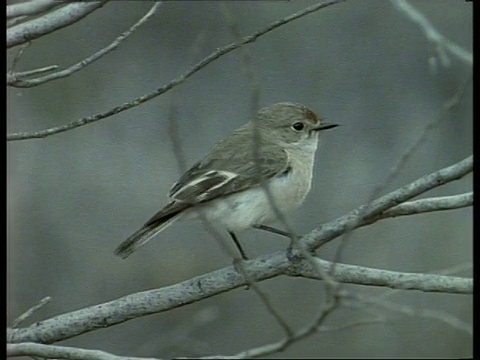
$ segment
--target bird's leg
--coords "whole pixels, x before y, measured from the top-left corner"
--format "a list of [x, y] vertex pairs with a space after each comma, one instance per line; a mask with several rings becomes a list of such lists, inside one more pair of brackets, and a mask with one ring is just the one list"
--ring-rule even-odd
[[229, 231], [228, 231], [236, 246], [243, 260], [248, 260], [248, 257], [247, 257], [236, 236], [233, 232]]
[[291, 238], [291, 235], [285, 231], [271, 227], [266, 225], [261, 225], [254, 225], [253, 228], [266, 231], [277, 234], [287, 237]]

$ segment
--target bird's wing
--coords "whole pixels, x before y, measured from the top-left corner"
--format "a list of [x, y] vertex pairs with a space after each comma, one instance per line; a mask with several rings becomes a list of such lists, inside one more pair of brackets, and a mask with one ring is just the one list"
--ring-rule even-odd
[[[272, 178], [289, 171], [289, 161], [287, 153], [281, 148], [273, 146], [264, 145], [256, 156], [251, 149], [238, 149], [241, 151], [230, 152], [228, 157], [224, 156], [221, 151], [216, 153], [221, 155], [215, 158], [208, 157], [203, 161], [195, 165], [182, 176], [177, 183], [174, 184], [169, 195], [175, 201], [186, 203], [193, 205], [212, 200], [220, 196], [235, 193], [261, 184], [261, 182]], [[222, 149], [217, 146], [217, 151]]]

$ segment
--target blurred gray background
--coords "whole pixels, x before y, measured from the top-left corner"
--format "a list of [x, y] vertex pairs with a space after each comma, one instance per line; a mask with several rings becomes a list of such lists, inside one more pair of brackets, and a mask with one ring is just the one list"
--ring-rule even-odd
[[[343, 125], [324, 134], [317, 157], [313, 187], [303, 207], [288, 218], [297, 233], [302, 234], [369, 201], [376, 186], [383, 185], [392, 168], [418, 139], [429, 123], [436, 122], [382, 194], [464, 158], [472, 152], [472, 117], [471, 66], [451, 55], [448, 67], [441, 64], [435, 47], [420, 29], [386, 0], [343, 2], [296, 20], [219, 59], [167, 93], [134, 109], [90, 125], [40, 140], [15, 141], [7, 143], [8, 211], [8, 318], [9, 322], [47, 295], [53, 300], [31, 318], [31, 322], [110, 300], [139, 291], [166, 286], [232, 264], [230, 259], [199, 221], [177, 223], [125, 261], [114, 256], [113, 250], [167, 202], [166, 193], [182, 171], [173, 149], [169, 119], [173, 106], [178, 110], [174, 119], [188, 167], [205, 154], [215, 143], [249, 119], [253, 89], [242, 56], [249, 56], [262, 107], [280, 101], [300, 102], [312, 108], [327, 121]], [[238, 1], [166, 1], [156, 15], [113, 52], [73, 76], [30, 89], [8, 88], [8, 132], [42, 130], [107, 110], [160, 87], [182, 73], [217, 48], [237, 40], [231, 31], [236, 25], [242, 36], [251, 34], [274, 21], [316, 3], [315, 1]], [[71, 339], [61, 344], [101, 349], [121, 355], [163, 357], [229, 354], [280, 339], [284, 334], [254, 292], [240, 289], [168, 312], [139, 319]], [[472, 335], [438, 319], [410, 316], [373, 306], [339, 309], [326, 324], [335, 328], [380, 314], [387, 321], [316, 334], [271, 357], [468, 357], [472, 355]], [[461, 265], [467, 269], [453, 274], [471, 277], [468, 265], [472, 260], [472, 210], [464, 209], [386, 220], [354, 232], [342, 252], [341, 262], [404, 272], [433, 272]], [[18, 63], [17, 71], [57, 64], [66, 68], [108, 44], [147, 12], [152, 2], [113, 1], [78, 23], [34, 41]], [[294, 329], [307, 325], [324, 301], [323, 282], [302, 279], [276, 278], [260, 285]], [[346, 289], [374, 299], [383, 297], [419, 312], [427, 308], [472, 324], [472, 297], [346, 285]], [[468, 51], [472, 51], [472, 2], [438, 0], [434, 1], [411, 1], [441, 33]], [[287, 248], [287, 239], [253, 230], [240, 234], [243, 245], [251, 257]], [[423, 196], [451, 195], [471, 191], [471, 175]], [[340, 241], [334, 241], [320, 250], [324, 259], [333, 259]], [[461, 88], [463, 96], [452, 108], [443, 107]], [[10, 62], [18, 48], [9, 51]]]

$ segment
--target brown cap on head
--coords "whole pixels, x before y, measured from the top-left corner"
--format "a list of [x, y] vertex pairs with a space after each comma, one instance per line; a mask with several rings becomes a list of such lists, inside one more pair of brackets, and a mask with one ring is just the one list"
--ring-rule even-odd
[[313, 123], [315, 125], [317, 125], [320, 121], [320, 120], [315, 113], [311, 110], [305, 107], [304, 109], [305, 113], [305, 115], [306, 119]]

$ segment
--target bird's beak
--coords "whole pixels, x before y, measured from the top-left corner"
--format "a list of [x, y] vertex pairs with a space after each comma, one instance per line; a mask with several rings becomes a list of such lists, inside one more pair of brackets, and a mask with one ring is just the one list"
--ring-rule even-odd
[[319, 131], [331, 129], [340, 125], [337, 124], [323, 123], [322, 124], [312, 130]]

